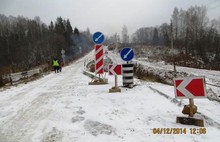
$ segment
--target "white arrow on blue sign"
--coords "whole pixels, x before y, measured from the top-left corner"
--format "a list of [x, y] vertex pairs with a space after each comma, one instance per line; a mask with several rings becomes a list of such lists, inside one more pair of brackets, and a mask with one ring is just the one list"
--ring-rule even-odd
[[134, 51], [130, 48], [126, 47], [122, 49], [120, 53], [120, 55], [122, 59], [122, 60], [127, 61], [128, 61], [132, 60], [134, 56]]
[[93, 34], [93, 41], [95, 44], [99, 44], [103, 43], [104, 39], [104, 34], [100, 32], [97, 32]]

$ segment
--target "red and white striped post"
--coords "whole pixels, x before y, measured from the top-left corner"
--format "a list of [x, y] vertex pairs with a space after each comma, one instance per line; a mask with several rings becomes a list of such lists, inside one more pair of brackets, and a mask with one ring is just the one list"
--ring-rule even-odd
[[95, 73], [98, 74], [103, 74], [104, 72], [104, 63], [103, 56], [104, 58], [103, 53], [103, 48], [101, 44], [97, 44], [96, 46], [95, 44]]

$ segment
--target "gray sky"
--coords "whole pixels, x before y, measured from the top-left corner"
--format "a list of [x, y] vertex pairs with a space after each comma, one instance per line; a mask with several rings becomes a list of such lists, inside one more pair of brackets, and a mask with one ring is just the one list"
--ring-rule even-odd
[[15, 16], [21, 15], [32, 19], [36, 16], [39, 16], [44, 23], [49, 24], [51, 20], [55, 21], [58, 16], [60, 16], [66, 19], [69, 18], [73, 27], [76, 27], [80, 30], [84, 30], [88, 27], [92, 33], [99, 31], [103, 32], [105, 34], [112, 34], [116, 33], [121, 34], [123, 24], [127, 26], [129, 34], [134, 33], [138, 28], [142, 27], [159, 25], [165, 22], [169, 22], [173, 11], [174, 7], [181, 8], [185, 10], [192, 6], [198, 5], [196, 6], [206, 5], [208, 10], [207, 14], [210, 19], [217, 18], [220, 16], [220, 0], [0, 0], [0, 14], [10, 15]]

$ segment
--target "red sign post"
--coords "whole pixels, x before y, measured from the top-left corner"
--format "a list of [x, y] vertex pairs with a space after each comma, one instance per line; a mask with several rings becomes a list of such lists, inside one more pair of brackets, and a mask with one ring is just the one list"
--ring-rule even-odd
[[104, 72], [104, 68], [103, 70], [104, 65], [103, 56], [103, 49], [102, 45], [98, 44], [96, 45], [95, 46], [95, 70], [96, 74], [103, 74]]

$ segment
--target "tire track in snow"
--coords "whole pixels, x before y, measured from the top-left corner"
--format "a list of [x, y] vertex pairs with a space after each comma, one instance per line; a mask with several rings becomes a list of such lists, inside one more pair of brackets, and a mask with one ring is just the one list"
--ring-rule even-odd
[[[0, 142], [30, 142], [33, 135], [36, 129], [41, 122], [47, 120], [53, 110], [49, 108], [44, 108], [50, 100], [55, 98], [55, 100], [63, 96], [61, 95], [66, 93], [66, 88], [69, 84], [74, 85], [70, 83], [74, 80], [73, 76], [77, 76], [81, 68], [83, 63], [82, 58], [73, 65], [66, 67], [62, 73], [56, 74], [57, 76], [53, 75], [53, 74], [41, 79], [34, 82], [30, 85], [28, 84], [24, 87], [18, 88], [18, 93], [20, 90], [20, 93], [16, 95], [10, 96], [0, 102], [2, 103], [1, 107], [6, 107], [11, 105], [15, 102], [20, 101], [17, 106], [19, 107], [13, 117], [11, 115], [10, 119], [0, 122]], [[47, 122], [43, 126], [42, 130], [44, 130], [46, 126]], [[7, 93], [10, 94], [10, 90], [8, 90]], [[31, 87], [30, 86], [34, 86], [34, 89]], [[4, 103], [6, 102], [12, 102], [10, 103]], [[15, 88], [12, 92], [17, 89]], [[28, 86], [29, 85], [29, 89]]]
[[25, 106], [28, 108], [23, 108], [17, 112], [17, 115], [11, 120], [3, 124], [5, 125], [1, 127], [1, 134], [0, 139], [6, 141], [4, 142], [8, 142], [31, 141], [30, 136], [31, 135], [26, 135], [26, 133], [33, 133], [35, 129], [39, 123], [39, 121], [43, 120], [48, 117], [51, 111], [50, 109], [44, 109], [42, 110], [40, 106], [41, 106], [47, 102], [53, 94], [42, 94], [34, 100], [30, 106]]

